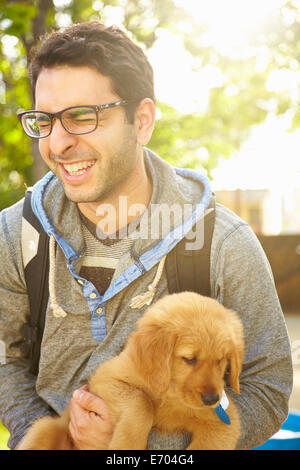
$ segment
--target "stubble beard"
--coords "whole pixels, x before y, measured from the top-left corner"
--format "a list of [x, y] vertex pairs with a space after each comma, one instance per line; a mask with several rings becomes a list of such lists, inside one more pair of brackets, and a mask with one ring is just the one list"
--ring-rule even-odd
[[[125, 187], [126, 183], [132, 175], [137, 165], [138, 159], [137, 147], [132, 141], [129, 146], [127, 141], [126, 149], [122, 152], [116, 152], [110, 156], [105, 167], [101, 169], [100, 165], [103, 159], [100, 154], [96, 152], [88, 155], [84, 158], [81, 157], [82, 160], [95, 159], [97, 168], [92, 169], [98, 173], [97, 175], [96, 182], [89, 190], [84, 189], [78, 192], [74, 191], [60, 178], [67, 198], [73, 202], [78, 203], [92, 203], [104, 201], [114, 197], [118, 197], [123, 187]], [[55, 172], [58, 177], [58, 169]], [[101, 172], [102, 171], [103, 175], [101, 178]], [[122, 148], [126, 148], [124, 144]]]

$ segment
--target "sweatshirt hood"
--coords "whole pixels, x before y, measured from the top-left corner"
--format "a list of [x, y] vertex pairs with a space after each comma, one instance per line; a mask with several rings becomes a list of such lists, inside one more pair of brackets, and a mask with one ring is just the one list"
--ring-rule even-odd
[[[212, 195], [208, 178], [199, 172], [189, 169], [181, 169], [172, 167], [147, 148], [144, 152], [145, 165], [149, 176], [152, 180], [153, 191], [151, 200], [140, 219], [139, 228], [128, 235], [134, 239], [130, 251], [124, 254], [120, 259], [111, 283], [101, 300], [103, 303], [125, 288], [132, 282], [158, 264], [156, 274], [148, 289], [143, 295], [133, 299], [132, 308], [139, 308], [145, 304], [149, 305], [154, 297], [155, 291], [163, 271], [166, 256], [183, 237], [191, 241], [189, 249], [201, 249], [203, 245], [203, 232], [204, 224], [198, 225], [197, 222], [203, 220], [207, 212], [213, 210], [208, 208]], [[67, 199], [62, 184], [53, 173], [49, 172], [45, 177], [34, 186], [32, 193], [32, 207], [43, 228], [50, 238], [50, 250], [49, 289], [52, 309], [55, 316], [62, 317], [67, 314], [60, 307], [56, 299], [55, 282], [55, 242], [59, 245], [67, 260], [67, 266], [72, 276], [83, 281], [79, 274], [81, 263], [80, 259], [85, 250], [85, 245], [81, 221], [77, 204]], [[197, 224], [197, 230], [193, 234], [193, 227]], [[88, 283], [87, 291], [93, 287]]]

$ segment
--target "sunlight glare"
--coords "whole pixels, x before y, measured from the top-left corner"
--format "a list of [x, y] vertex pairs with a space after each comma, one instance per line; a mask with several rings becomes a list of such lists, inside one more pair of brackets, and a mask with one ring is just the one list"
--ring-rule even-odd
[[214, 190], [229, 189], [261, 189], [268, 188], [272, 189], [276, 192], [287, 192], [289, 188], [300, 187], [300, 163], [298, 152], [300, 141], [300, 129], [293, 132], [287, 132], [291, 125], [292, 113], [286, 113], [280, 117], [273, 113], [269, 113], [267, 119], [259, 125], [253, 127], [249, 138], [242, 146], [237, 156], [234, 156], [228, 160], [225, 159], [220, 162], [219, 167], [213, 170]]
[[[185, 50], [181, 37], [173, 34], [167, 30], [161, 29], [158, 33], [158, 38], [155, 44], [147, 53], [149, 59], [153, 69], [157, 71], [155, 75], [155, 92], [158, 100], [168, 103], [173, 106], [182, 113], [193, 113], [191, 112], [205, 113], [208, 105], [210, 88], [217, 86], [223, 86], [224, 78], [220, 69], [212, 65], [208, 65], [199, 69], [198, 71], [193, 71], [194, 59], [190, 53]], [[167, 60], [168, 57], [173, 60]]]
[[208, 1], [182, 0], [176, 0], [177, 4], [191, 12], [196, 21], [207, 26], [208, 30], [206, 36], [206, 41], [217, 48], [222, 55], [231, 55], [234, 49], [242, 49], [249, 45], [251, 38], [262, 32], [271, 19], [273, 13], [285, 4], [287, 0], [212, 0]]

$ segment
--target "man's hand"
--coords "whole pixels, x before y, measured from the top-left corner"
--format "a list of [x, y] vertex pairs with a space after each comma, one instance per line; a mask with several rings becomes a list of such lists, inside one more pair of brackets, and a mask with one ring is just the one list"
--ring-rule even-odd
[[96, 395], [89, 393], [87, 386], [84, 386], [74, 392], [70, 404], [70, 417], [69, 430], [74, 443], [78, 450], [107, 450], [112, 437], [114, 427], [112, 423], [106, 406], [104, 401]]

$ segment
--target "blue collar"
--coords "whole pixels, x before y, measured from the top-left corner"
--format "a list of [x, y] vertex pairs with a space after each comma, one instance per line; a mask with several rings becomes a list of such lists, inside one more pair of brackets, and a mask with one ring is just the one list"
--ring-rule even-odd
[[217, 415], [225, 424], [230, 425], [231, 423], [230, 419], [228, 415], [225, 411], [221, 405], [220, 403], [214, 410]]

